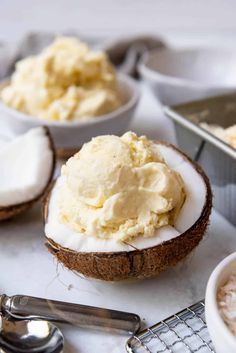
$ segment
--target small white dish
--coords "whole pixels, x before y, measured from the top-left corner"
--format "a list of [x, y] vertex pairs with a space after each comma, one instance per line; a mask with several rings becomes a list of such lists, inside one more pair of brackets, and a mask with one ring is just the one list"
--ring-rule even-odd
[[206, 292], [205, 306], [206, 316], [206, 320], [209, 332], [216, 351], [216, 353], [236, 353], [236, 337], [233, 335], [224, 322], [220, 314], [217, 303], [217, 293], [219, 288], [226, 283], [230, 276], [236, 269], [236, 251], [221, 262], [220, 262], [211, 275], [208, 282]]
[[165, 49], [146, 52], [142, 58], [139, 65], [139, 72], [141, 76], [150, 86], [154, 93], [162, 104], [167, 105], [174, 105], [204, 98], [236, 90], [236, 50], [214, 49], [192, 49], [184, 50]]
[[77, 149], [93, 137], [98, 135], [111, 134], [121, 135], [126, 131], [133, 117], [135, 109], [139, 99], [139, 92], [138, 85], [134, 80], [127, 76], [119, 73], [118, 78], [119, 89], [123, 105], [111, 113], [96, 117], [86, 121], [56, 122], [51, 122], [28, 115], [11, 108], [0, 102], [1, 130], [1, 134], [5, 134], [11, 138], [20, 134], [22, 134], [34, 127], [46, 125], [49, 128], [55, 143], [57, 150], [73, 151], [73, 149]]

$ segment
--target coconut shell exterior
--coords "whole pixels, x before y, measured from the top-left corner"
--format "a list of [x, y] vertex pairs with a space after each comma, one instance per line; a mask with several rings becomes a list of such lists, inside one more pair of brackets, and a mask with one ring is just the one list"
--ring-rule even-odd
[[[192, 164], [195, 169], [202, 177], [205, 182], [207, 191], [205, 204], [201, 214], [197, 221], [186, 231], [177, 237], [164, 242], [156, 246], [144, 249], [120, 252], [77, 252], [63, 247], [56, 243], [52, 239], [47, 238], [46, 246], [53, 255], [70, 270], [78, 272], [86, 276], [107, 281], [117, 281], [134, 278], [134, 279], [152, 277], [157, 275], [171, 267], [175, 266], [178, 262], [186, 257], [199, 243], [203, 237], [207, 227], [212, 207], [212, 193], [208, 177], [206, 176], [201, 167], [182, 152], [178, 150], [175, 146], [165, 144], [180, 153]], [[48, 212], [48, 207], [50, 199], [50, 192], [45, 200], [44, 209], [44, 221], [47, 222]]]
[[50, 146], [51, 151], [52, 149], [53, 158], [52, 169], [48, 180], [45, 186], [45, 187], [39, 195], [33, 199], [30, 200], [19, 204], [4, 207], [0, 207], [0, 221], [6, 220], [16, 216], [24, 212], [33, 206], [33, 204], [41, 199], [48, 191], [52, 182], [56, 161], [56, 156], [54, 144], [49, 129], [46, 127], [44, 127], [45, 133], [49, 140]]
[[57, 147], [56, 150], [56, 154], [59, 159], [67, 159], [71, 157], [81, 149], [81, 146], [80, 146], [76, 148], [61, 148]]

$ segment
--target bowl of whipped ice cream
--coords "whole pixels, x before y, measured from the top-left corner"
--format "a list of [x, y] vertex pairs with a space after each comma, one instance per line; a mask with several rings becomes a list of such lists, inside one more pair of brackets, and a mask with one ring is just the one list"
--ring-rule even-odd
[[236, 352], [236, 252], [227, 257], [222, 261], [218, 265], [212, 273], [208, 282], [206, 293], [206, 319], [208, 328], [216, 353], [232, 353]]
[[134, 80], [124, 75], [118, 74], [107, 56], [104, 52], [92, 50], [88, 45], [72, 37], [57, 37], [54, 42], [37, 55], [25, 58], [16, 64], [15, 71], [10, 78], [1, 84], [0, 97], [0, 106], [2, 130], [8, 131], [10, 135], [18, 135], [25, 132], [33, 127], [45, 125], [49, 127], [58, 150], [70, 152], [79, 147], [93, 136], [112, 133], [121, 134], [126, 130], [132, 118], [139, 96], [137, 85]]

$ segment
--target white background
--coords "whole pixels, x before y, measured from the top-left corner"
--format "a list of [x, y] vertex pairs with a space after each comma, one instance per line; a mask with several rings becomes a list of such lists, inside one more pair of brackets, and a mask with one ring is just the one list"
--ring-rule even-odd
[[232, 41], [236, 35], [236, 23], [235, 19], [236, 5], [236, 0], [42, 0], [38, 1], [32, 0], [0, 0], [0, 39], [14, 40], [22, 36], [26, 31], [33, 30], [58, 31], [68, 29], [76, 29], [87, 35], [93, 35], [105, 37], [143, 33], [158, 33], [168, 38], [172, 43], [183, 45], [193, 45], [198, 44], [217, 45], [222, 37], [221, 45], [231, 45]]

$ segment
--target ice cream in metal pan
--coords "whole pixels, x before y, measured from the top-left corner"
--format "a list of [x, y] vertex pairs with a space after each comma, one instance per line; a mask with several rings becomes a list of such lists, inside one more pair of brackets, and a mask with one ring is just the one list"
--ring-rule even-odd
[[210, 180], [213, 187], [214, 196], [214, 206], [219, 211], [232, 223], [236, 225], [235, 211], [236, 207], [236, 149], [231, 146], [208, 131], [200, 126], [203, 122], [212, 125], [217, 125], [222, 128], [226, 129], [235, 124], [236, 120], [236, 94], [234, 93], [192, 102], [176, 106], [165, 108], [165, 114], [174, 121], [178, 143], [181, 149], [185, 151], [203, 167]]

